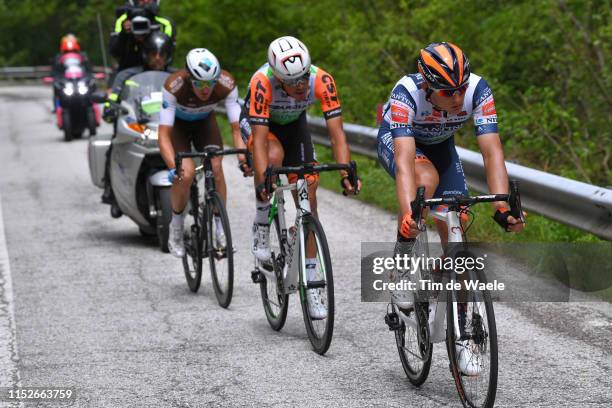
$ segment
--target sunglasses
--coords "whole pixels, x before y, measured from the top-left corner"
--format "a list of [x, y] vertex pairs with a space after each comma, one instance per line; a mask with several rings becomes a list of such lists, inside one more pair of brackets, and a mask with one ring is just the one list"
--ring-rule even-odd
[[214, 87], [217, 81], [215, 80], [208, 80], [210, 81], [192, 79], [191, 82], [194, 87], [200, 90], [202, 90]]
[[457, 94], [461, 95], [461, 94], [465, 93], [468, 87], [469, 83], [466, 83], [460, 87], [453, 89], [447, 89], [441, 90], [432, 88], [432, 90], [442, 97], [451, 97]]
[[310, 72], [306, 72], [303, 76], [290, 80], [281, 80], [279, 79], [282, 84], [293, 87], [298, 87], [298, 86], [307, 84], [310, 78]]

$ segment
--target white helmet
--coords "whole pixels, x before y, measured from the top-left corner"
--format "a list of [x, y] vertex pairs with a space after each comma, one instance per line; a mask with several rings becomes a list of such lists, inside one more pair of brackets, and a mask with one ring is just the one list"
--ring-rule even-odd
[[204, 48], [195, 48], [188, 52], [186, 59], [186, 68], [190, 75], [195, 79], [205, 81], [210, 81], [218, 79], [222, 70], [216, 57], [208, 50]]
[[290, 36], [284, 36], [274, 40], [270, 45], [268, 51], [268, 62], [274, 73], [278, 77], [282, 80], [288, 81], [302, 77], [309, 71], [311, 64], [311, 60], [308, 49], [301, 41], [294, 37]]

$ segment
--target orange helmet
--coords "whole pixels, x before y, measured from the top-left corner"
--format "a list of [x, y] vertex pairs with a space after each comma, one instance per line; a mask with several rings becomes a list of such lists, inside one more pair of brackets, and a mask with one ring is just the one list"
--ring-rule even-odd
[[432, 89], [441, 90], [446, 90], [459, 88], [468, 82], [470, 74], [469, 60], [460, 48], [451, 43], [445, 42], [429, 44], [426, 48], [421, 49], [417, 62], [417, 66], [419, 71]]
[[76, 52], [80, 51], [80, 46], [77, 37], [72, 34], [69, 34], [62, 37], [60, 44], [60, 50], [62, 53], [71, 52]]

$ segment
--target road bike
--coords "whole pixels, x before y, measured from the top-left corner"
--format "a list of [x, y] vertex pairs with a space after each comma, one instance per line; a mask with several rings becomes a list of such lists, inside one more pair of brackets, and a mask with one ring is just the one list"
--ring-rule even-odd
[[[423, 385], [431, 369], [433, 343], [446, 341], [447, 352], [450, 362], [450, 369], [463, 407], [493, 407], [496, 395], [498, 374], [498, 344], [494, 310], [490, 292], [483, 288], [466, 290], [466, 282], [487, 283], [484, 268], [471, 268], [461, 273], [454, 270], [440, 270], [422, 262], [412, 273], [410, 279], [416, 283], [425, 282], [440, 282], [444, 291], [429, 290], [427, 285], [415, 284], [414, 301], [411, 307], [402, 309], [393, 302], [389, 304], [385, 320], [390, 330], [394, 331], [398, 351], [403, 368], [410, 382], [416, 386]], [[413, 245], [396, 244], [396, 252], [407, 252], [414, 257], [429, 258], [429, 248], [426, 230], [423, 220], [423, 211], [426, 207], [447, 206], [448, 211], [438, 208], [432, 211], [432, 216], [446, 223], [448, 230], [448, 244], [444, 252], [445, 258], [477, 258], [468, 248], [465, 234], [471, 223], [465, 229], [460, 220], [460, 215], [469, 213], [469, 208], [477, 203], [503, 201], [509, 202], [511, 214], [522, 222], [524, 221], [517, 181], [510, 181], [510, 194], [498, 194], [469, 197], [460, 196], [428, 199], [424, 199], [424, 187], [418, 187], [416, 200], [412, 204], [413, 218], [421, 231]], [[472, 356], [467, 365], [476, 369], [466, 374], [461, 372], [459, 364], [460, 353], [471, 351], [465, 356]], [[456, 290], [455, 283], [460, 283], [461, 289]]]
[[[221, 149], [217, 146], [211, 145], [205, 148], [203, 152], [178, 153], [175, 160], [178, 175], [181, 170], [182, 160], [186, 158], [200, 158], [203, 163], [195, 168], [196, 174], [190, 187], [190, 196], [188, 206], [189, 226], [185, 228], [185, 254], [182, 260], [185, 276], [189, 287], [192, 292], [198, 292], [201, 283], [203, 264], [203, 258], [208, 258], [214, 292], [220, 306], [227, 308], [231, 302], [233, 291], [234, 261], [233, 256], [234, 252], [228, 215], [224, 203], [216, 189], [212, 167], [212, 157], [235, 154], [247, 154], [247, 149]], [[204, 178], [202, 187], [197, 186]]]
[[[328, 350], [332, 340], [334, 321], [334, 293], [332, 265], [326, 237], [320, 222], [311, 212], [306, 174], [318, 173], [328, 171], [347, 170], [350, 184], [357, 187], [357, 176], [356, 163], [352, 161], [348, 164], [309, 164], [293, 167], [269, 167], [266, 171], [266, 191], [272, 191], [273, 180], [280, 174], [297, 174], [297, 183], [282, 185], [279, 178], [275, 183], [277, 187], [272, 194], [271, 207], [269, 216], [271, 257], [269, 262], [262, 262], [255, 258], [255, 266], [252, 275], [253, 282], [259, 284], [266, 317], [271, 327], [278, 332], [286, 322], [289, 294], [299, 292], [305, 326], [310, 341], [315, 352], [322, 355]], [[296, 214], [294, 225], [288, 229], [285, 219], [285, 191], [296, 192]], [[326, 317], [310, 315], [308, 304], [307, 290], [314, 290], [326, 310]], [[316, 277], [309, 279], [307, 273], [306, 258], [316, 259]]]

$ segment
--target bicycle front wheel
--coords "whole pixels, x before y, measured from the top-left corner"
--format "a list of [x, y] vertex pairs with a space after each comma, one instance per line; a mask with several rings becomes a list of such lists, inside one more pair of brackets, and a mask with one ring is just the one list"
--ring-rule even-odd
[[[466, 293], [455, 293], [455, 300], [447, 302], [447, 349], [451, 366], [451, 370], [463, 407], [482, 408], [493, 407], [496, 394], [498, 371], [498, 348], [496, 326], [492, 300], [488, 291], [484, 290], [471, 290]], [[487, 283], [483, 271], [472, 271], [472, 278], [477, 279], [482, 283]], [[455, 327], [455, 321], [459, 327], [459, 333]], [[463, 298], [457, 300], [457, 294]]]
[[203, 208], [198, 204], [197, 195], [192, 192], [191, 196], [189, 212], [189, 219], [186, 226], [186, 231], [184, 240], [185, 250], [185, 254], [182, 260], [185, 275], [188, 286], [192, 292], [197, 292], [200, 286], [202, 274], [202, 261], [203, 233], [202, 229], [203, 225]]
[[[407, 310], [402, 310], [395, 306], [394, 310], [399, 319], [399, 327], [395, 332], [396, 343], [402, 366], [407, 377], [414, 386], [420, 386], [425, 382], [429, 374], [432, 360], [433, 344], [430, 339], [429, 324], [429, 308], [427, 302], [416, 302], [413, 307]], [[424, 230], [417, 238], [414, 247], [409, 250], [408, 256], [422, 256], [426, 258], [429, 254], [427, 234]], [[416, 270], [414, 276], [416, 281], [420, 279], [430, 279], [429, 271], [421, 267]], [[396, 246], [396, 254], [404, 255], [404, 248], [401, 244]]]
[[[309, 339], [315, 352], [322, 355], [328, 350], [333, 336], [334, 316], [334, 291], [332, 265], [327, 241], [320, 222], [310, 214], [303, 217], [302, 231], [305, 244], [305, 254], [300, 253], [300, 269], [306, 265], [306, 270], [300, 270], [301, 283], [300, 288], [300, 298], [303, 311], [303, 316]], [[316, 261], [315, 271], [309, 271], [304, 258], [311, 261]], [[305, 275], [307, 282], [302, 282]]]
[[228, 307], [232, 300], [234, 275], [233, 248], [229, 219], [224, 204], [220, 197], [216, 192], [212, 192], [207, 202], [208, 214], [208, 255], [213, 287], [219, 305], [224, 308]]
[[280, 331], [286, 322], [288, 307], [288, 296], [284, 291], [284, 276], [283, 276], [286, 259], [286, 253], [280, 229], [279, 214], [274, 217], [273, 225], [270, 226], [270, 245], [272, 257], [271, 262], [267, 264], [262, 264], [261, 267], [269, 270], [274, 273], [276, 279], [272, 280], [264, 277], [260, 284], [260, 290], [264, 309], [269, 325], [276, 331]]

